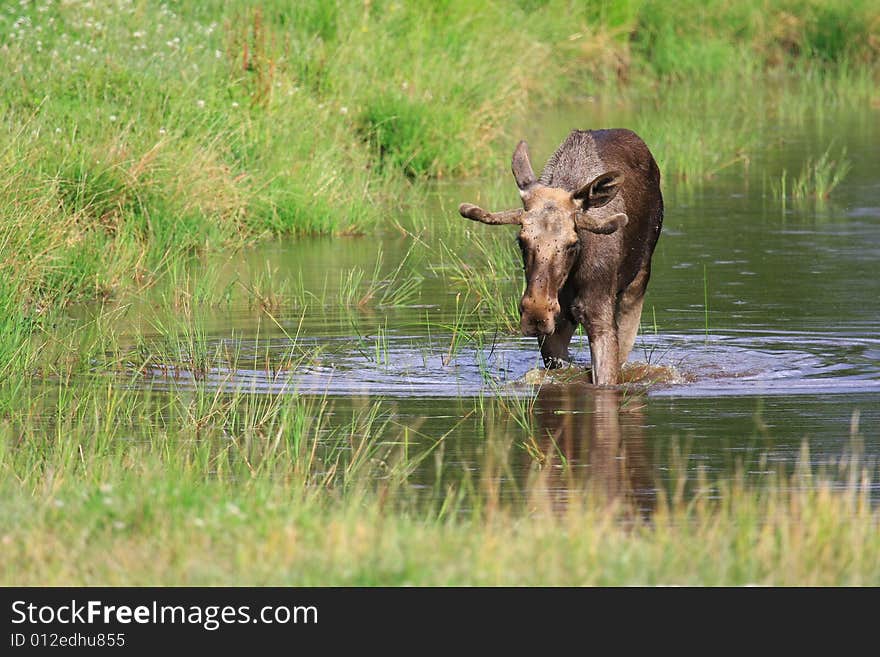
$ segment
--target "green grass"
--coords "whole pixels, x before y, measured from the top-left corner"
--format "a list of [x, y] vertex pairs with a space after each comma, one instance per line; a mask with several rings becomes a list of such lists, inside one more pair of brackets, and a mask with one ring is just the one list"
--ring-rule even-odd
[[704, 329], [705, 339], [708, 344], [709, 337], [709, 311], [710, 313], [709, 305], [708, 278], [706, 266], [704, 263], [703, 268], [703, 298], [704, 320]]
[[[248, 369], [279, 386], [293, 370], [321, 361], [323, 348], [301, 343], [303, 318], [349, 321], [371, 361], [388, 366], [391, 325], [375, 316], [421, 302], [425, 280], [436, 276], [460, 295], [449, 319], [425, 319], [428, 334], [447, 340], [440, 355], [450, 368], [466, 344], [482, 355], [497, 329], [515, 331], [521, 267], [511, 232], [467, 223], [448, 207], [443, 222], [419, 209], [431, 201], [430, 184], [482, 175], [473, 200], [495, 208], [519, 202], [507, 171], [511, 147], [521, 136], [539, 142], [548, 127], [527, 121], [542, 107], [589, 102], [609, 125], [625, 124], [642, 134], [658, 158], [670, 194], [688, 194], [719, 175], [749, 175], [750, 160], [775, 125], [804, 125], [837, 107], [877, 103], [878, 39], [876, 2], [721, 0], [707, 10], [696, 0], [487, 3], [478, 14], [469, 2], [138, 2], [8, 3], [0, 8], [0, 46], [9, 70], [0, 79], [0, 539], [3, 584], [586, 584], [880, 584], [876, 510], [868, 504], [861, 469], [843, 491], [823, 482], [806, 488], [782, 473], [777, 485], [693, 482], [662, 497], [651, 523], [634, 522], [631, 507], [575, 494], [560, 515], [548, 489], [554, 452], [510, 437], [530, 430], [533, 398], [457, 400], [456, 422], [477, 414], [485, 444], [478, 472], [445, 455], [445, 440], [398, 421], [393, 403], [371, 400], [345, 416], [327, 399], [250, 389], [236, 373]], [[338, 267], [329, 261], [322, 285], [310, 287], [263, 262], [242, 267], [244, 248], [278, 236], [357, 235], [366, 243], [397, 229], [412, 246], [398, 263], [378, 255], [373, 266]], [[847, 174], [847, 161], [828, 152], [814, 155], [787, 189], [794, 196], [825, 198]], [[231, 309], [257, 334], [248, 351], [235, 333], [218, 338], [208, 324]], [[411, 483], [414, 470], [431, 467], [435, 486], [424, 496]], [[512, 482], [511, 454], [531, 458], [528, 479]], [[271, 349], [269, 337], [286, 340], [286, 349]], [[480, 375], [492, 386], [492, 374], [481, 360]]]
[[[874, 99], [879, 48], [872, 34], [880, 15], [875, 4], [803, 0], [714, 4], [710, 12], [694, 1], [489, 4], [478, 14], [463, 0], [437, 4], [317, 2], [207, 3], [156, 4], [118, 2], [10, 5], [0, 12], [0, 41], [13, 67], [0, 83], [0, 179], [0, 210], [4, 217], [0, 270], [14, 273], [22, 309], [50, 308], [155, 282], [174, 263], [198, 253], [236, 248], [267, 235], [374, 232], [394, 222], [418, 191], [411, 182], [493, 172], [506, 166], [511, 143], [540, 131], [523, 123], [536, 107], [593, 96], [647, 139], [669, 180], [700, 181], [748, 161], [762, 124], [799, 110], [772, 88], [799, 83], [801, 97], [819, 93], [831, 103]], [[765, 74], [783, 80], [765, 84]], [[684, 113], [696, 122], [675, 120]]]
[[787, 169], [783, 168], [778, 180], [771, 183], [772, 197], [780, 204], [783, 216], [790, 201], [797, 209], [803, 209], [807, 204], [811, 204], [817, 209], [824, 208], [831, 198], [832, 193], [846, 177], [852, 167], [845, 147], [841, 148], [837, 156], [832, 155], [833, 145], [829, 145], [818, 157], [809, 157], [802, 163], [800, 173], [794, 176], [790, 175]]
[[[46, 367], [45, 374], [0, 388], [5, 410], [0, 426], [0, 541], [4, 547], [0, 576], [4, 584], [281, 584], [314, 585], [541, 584], [876, 585], [880, 580], [877, 539], [878, 511], [868, 500], [874, 471], [852, 459], [836, 468], [811, 470], [806, 452], [798, 469], [771, 477], [710, 480], [673, 459], [676, 479], [661, 488], [649, 523], [626, 496], [606, 498], [600, 480], [595, 488], [535, 426], [535, 397], [486, 396], [451, 403], [460, 407], [448, 432], [423, 431], [419, 422], [398, 420], [394, 401], [367, 401], [342, 410], [329, 398], [255, 389], [238, 372], [251, 370], [276, 383], [323, 355], [299, 346], [296, 334], [287, 336], [286, 349], [270, 348], [269, 333], [258, 330], [248, 351], [232, 336], [216, 341], [201, 328], [200, 308], [213, 309], [211, 295], [193, 294], [187, 306], [160, 305], [142, 335], [119, 330], [120, 309], [107, 308], [42, 348], [41, 355], [23, 354]], [[475, 464], [445, 445], [462, 421], [475, 414], [482, 431]], [[482, 339], [467, 317], [433, 329], [458, 341]], [[380, 332], [373, 348], [379, 367], [388, 362]], [[247, 307], [247, 292], [240, 286], [232, 291], [234, 307]]]
[[844, 487], [807, 466], [755, 484], [742, 474], [732, 480], [678, 479], [659, 498], [650, 522], [641, 521], [624, 499], [602, 500], [592, 488], [570, 489], [561, 503], [557, 478], [566, 476], [551, 456], [533, 454], [534, 469], [513, 502], [497, 485], [517, 448], [500, 437], [507, 412], [487, 415], [489, 430], [478, 479], [459, 478], [426, 496], [408, 486], [408, 477], [422, 462], [444, 472], [462, 467], [443, 457], [442, 443], [395, 425], [385, 405], [368, 405], [329, 433], [321, 433], [332, 407], [326, 400], [296, 401], [281, 397], [194, 392], [172, 398], [99, 386], [86, 393], [57, 391], [58, 414], [47, 431], [22, 418], [0, 424], [0, 469], [3, 485], [0, 579], [6, 585], [177, 585], [248, 584], [335, 585], [554, 585], [684, 584], [689, 585], [877, 585], [880, 581], [879, 511], [869, 501], [871, 473], [852, 460], [842, 467], [850, 474]]
[[832, 159], [831, 146], [816, 159], [808, 158], [804, 164], [800, 175], [792, 181], [791, 195], [796, 199], [804, 199], [811, 198], [821, 201], [827, 200], [832, 192], [845, 177], [851, 167], [851, 163], [846, 156], [846, 151], [844, 147], [839, 156]]

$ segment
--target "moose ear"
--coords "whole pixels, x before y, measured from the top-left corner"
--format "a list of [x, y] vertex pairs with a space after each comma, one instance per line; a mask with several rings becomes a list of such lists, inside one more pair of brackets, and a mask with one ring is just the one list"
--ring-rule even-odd
[[601, 207], [613, 200], [620, 190], [625, 178], [621, 172], [617, 171], [612, 171], [601, 174], [592, 181], [582, 187], [572, 195], [573, 199], [580, 202], [584, 209]]
[[586, 213], [578, 212], [575, 216], [575, 223], [576, 227], [587, 230], [594, 233], [608, 235], [626, 226], [628, 222], [628, 216], [623, 213], [618, 213], [605, 217], [600, 218]]
[[512, 161], [512, 170], [517, 185], [521, 193], [525, 192], [536, 183], [536, 179], [530, 161], [527, 143], [520, 140], [513, 154]]

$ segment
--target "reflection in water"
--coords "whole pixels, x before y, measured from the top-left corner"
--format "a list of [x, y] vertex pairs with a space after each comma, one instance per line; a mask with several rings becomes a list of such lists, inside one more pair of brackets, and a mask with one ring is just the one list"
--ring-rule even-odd
[[532, 482], [535, 491], [545, 491], [554, 509], [561, 510], [572, 494], [584, 493], [592, 497], [604, 498], [607, 503], [620, 503], [648, 517], [656, 505], [656, 494], [650, 456], [646, 447], [644, 432], [644, 397], [619, 389], [599, 388], [586, 384], [544, 385], [539, 391], [534, 410], [537, 429], [535, 435], [537, 452], [543, 456], [544, 463], [539, 475]]

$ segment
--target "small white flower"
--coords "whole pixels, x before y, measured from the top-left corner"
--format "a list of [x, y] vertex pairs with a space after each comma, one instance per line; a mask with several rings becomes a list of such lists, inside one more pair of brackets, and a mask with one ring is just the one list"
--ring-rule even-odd
[[203, 109], [205, 106], [205, 101], [200, 99], [196, 101], [196, 104], [199, 109]]
[[115, 115], [110, 115], [109, 117], [109, 121], [112, 122], [116, 122], [117, 120], [117, 116]]
[[216, 60], [217, 59], [221, 59], [222, 57], [222, 51], [218, 50], [215, 50], [214, 52]]
[[55, 129], [55, 133], [57, 134], [60, 134], [62, 131], [60, 127], [58, 127]]
[[340, 106], [340, 114], [346, 115], [348, 113], [348, 109], [346, 106], [342, 106], [341, 108]]
[[239, 107], [239, 103], [235, 101], [232, 102], [232, 106], [233, 108], [237, 108]]
[[160, 127], [159, 131], [159, 135], [162, 136], [166, 135], [167, 133], [165, 128], [164, 127]]

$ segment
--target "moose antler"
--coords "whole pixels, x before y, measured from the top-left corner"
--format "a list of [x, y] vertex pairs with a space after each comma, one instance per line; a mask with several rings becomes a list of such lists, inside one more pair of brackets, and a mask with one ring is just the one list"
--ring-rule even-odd
[[520, 224], [525, 210], [519, 209], [511, 210], [495, 213], [491, 213], [475, 205], [467, 203], [462, 203], [459, 207], [459, 213], [464, 217], [476, 221], [491, 225], [512, 224]]

